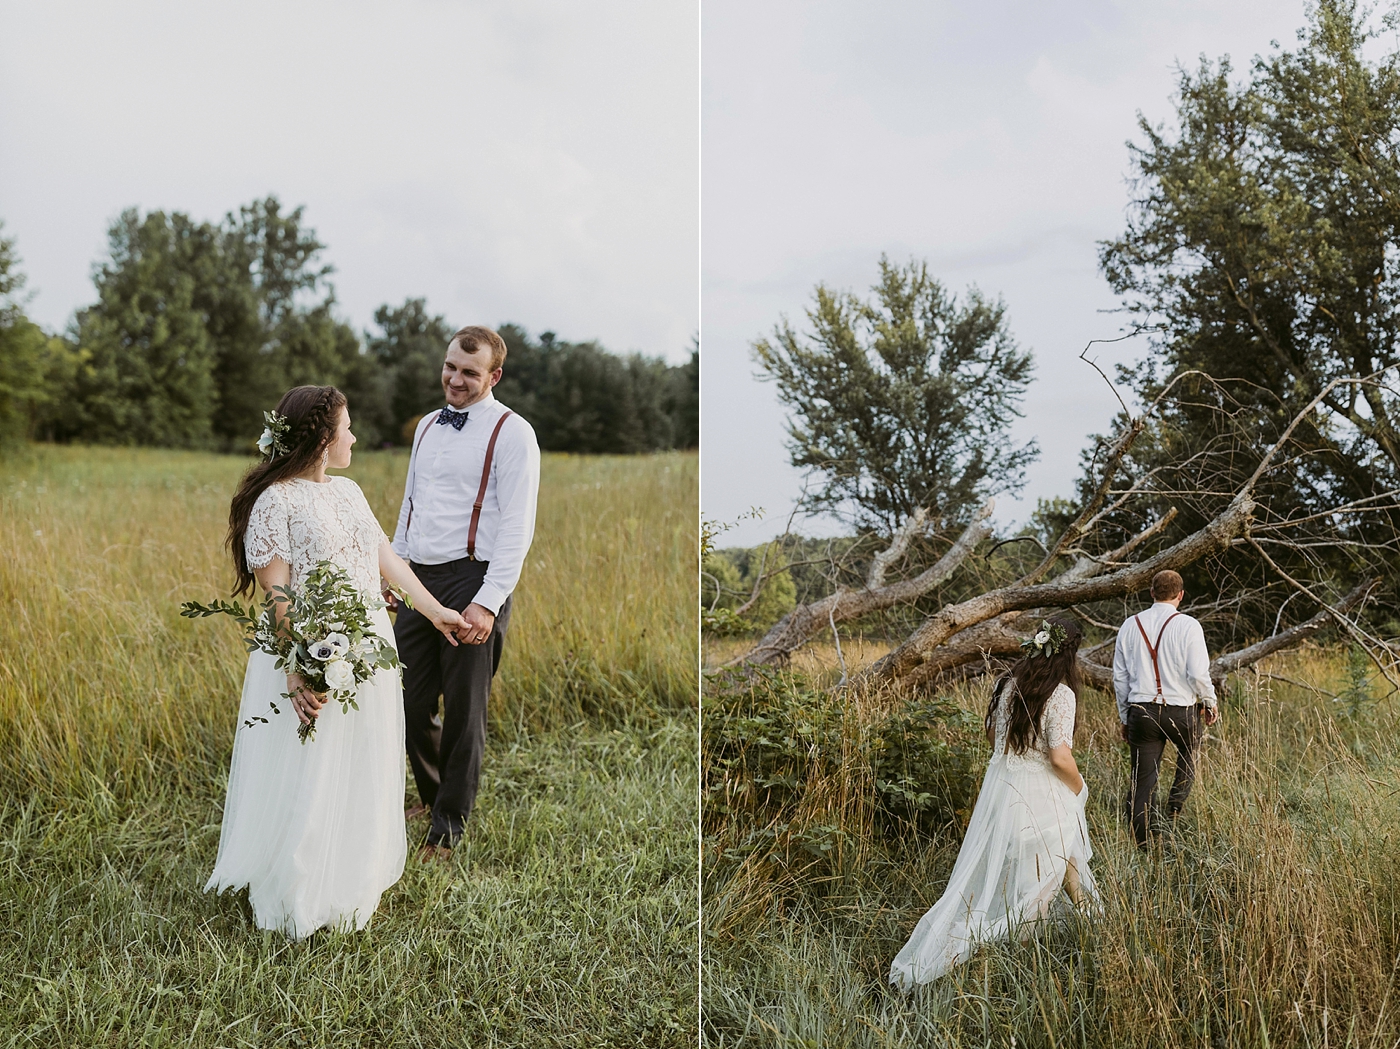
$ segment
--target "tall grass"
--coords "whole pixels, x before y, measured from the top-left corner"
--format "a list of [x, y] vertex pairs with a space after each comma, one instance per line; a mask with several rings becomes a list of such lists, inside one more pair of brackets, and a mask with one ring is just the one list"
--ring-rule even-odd
[[[885, 984], [891, 958], [945, 885], [960, 843], [956, 819], [933, 836], [880, 823], [870, 754], [879, 725], [913, 698], [890, 691], [832, 697], [826, 713], [805, 707], [786, 722], [802, 741], [821, 739], [826, 755], [804, 755], [801, 780], [778, 808], [759, 804], [783, 778], [768, 768], [766, 783], [747, 781], [742, 761], [712, 773], [712, 755], [723, 741], [707, 740], [704, 1024], [711, 1046], [1380, 1046], [1400, 1041], [1399, 831], [1396, 820], [1400, 773], [1390, 700], [1349, 706], [1333, 700], [1346, 684], [1346, 653], [1315, 648], [1278, 657], [1259, 674], [1235, 678], [1223, 702], [1224, 720], [1209, 731], [1197, 785], [1174, 835], [1154, 851], [1140, 853], [1122, 816], [1128, 765], [1111, 697], [1088, 690], [1075, 752], [1091, 789], [1088, 816], [1104, 913], [1047, 927], [1025, 943], [988, 946], [947, 978], [905, 997]], [[745, 717], [776, 713], [799, 682], [781, 676], [754, 689]], [[970, 685], [945, 694], [972, 715], [981, 714], [985, 686]], [[721, 680], [706, 682], [705, 710], [720, 701]], [[824, 716], [832, 720], [820, 734], [806, 728]], [[977, 744], [974, 718], [965, 741]]]
[[[179, 618], [179, 602], [226, 592], [232, 577], [222, 546], [229, 496], [247, 462], [199, 453], [31, 446], [0, 469], [0, 781], [0, 1045], [682, 1046], [694, 1043], [694, 774], [696, 459], [682, 454], [627, 458], [545, 457], [536, 538], [520, 586], [493, 706], [482, 790], [466, 841], [449, 867], [410, 865], [364, 935], [322, 933], [298, 945], [252, 928], [242, 899], [199, 892], [213, 861], [245, 655], [232, 624]], [[387, 531], [393, 529], [406, 459], [401, 453], [369, 453], [351, 468]]]
[[[118, 792], [146, 782], [164, 788], [204, 769], [229, 751], [245, 656], [232, 623], [185, 620], [178, 615], [180, 601], [226, 593], [233, 577], [223, 547], [229, 497], [247, 463], [232, 458], [194, 453], [37, 446], [0, 472], [0, 602], [0, 785], [86, 797], [93, 779]], [[495, 732], [556, 728], [586, 718], [610, 724], [694, 706], [696, 683], [696, 622], [686, 596], [694, 592], [696, 457], [676, 454], [642, 458], [545, 456], [536, 536], [516, 597], [511, 629], [491, 712]], [[387, 533], [392, 533], [403, 491], [404, 453], [358, 454], [350, 473], [362, 486]]]

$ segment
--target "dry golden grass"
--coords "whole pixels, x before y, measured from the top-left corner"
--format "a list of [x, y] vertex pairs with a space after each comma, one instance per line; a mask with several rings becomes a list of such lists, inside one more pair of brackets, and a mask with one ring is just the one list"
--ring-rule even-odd
[[[226, 593], [233, 577], [222, 544], [230, 494], [247, 463], [230, 457], [144, 450], [33, 446], [0, 473], [0, 540], [8, 554], [0, 563], [0, 772], [7, 786], [87, 795], [94, 780], [118, 792], [152, 776], [163, 785], [227, 752], [246, 658], [233, 623], [181, 619], [179, 602]], [[696, 456], [674, 454], [642, 458], [545, 456], [537, 534], [522, 580], [492, 712], [495, 729], [557, 727], [583, 718], [624, 719], [694, 706], [697, 630], [694, 611], [696, 527]], [[386, 531], [392, 532], [402, 492], [406, 453], [360, 454], [349, 472], [362, 486]]]
[[[1284, 655], [1233, 682], [1224, 700], [1225, 717], [1205, 742], [1198, 784], [1172, 841], [1151, 853], [1139, 853], [1121, 816], [1128, 766], [1111, 696], [1087, 691], [1075, 750], [1091, 791], [1089, 819], [1104, 913], [1043, 932], [1027, 944], [990, 946], [948, 978], [905, 998], [885, 986], [890, 961], [922, 913], [939, 897], [957, 852], [957, 835], [897, 840], [877, 831], [867, 741], [871, 725], [909, 698], [886, 691], [832, 699], [841, 749], [803, 784], [800, 799], [781, 816], [790, 841], [815, 828], [836, 844], [824, 863], [780, 863], [756, 851], [737, 864], [720, 858], [753, 829], [741, 811], [711, 817], [705, 864], [705, 1023], [710, 1045], [941, 1046], [1032, 1045], [1145, 1046], [1394, 1046], [1400, 1038], [1397, 797], [1400, 789], [1391, 700], [1379, 701], [1350, 719], [1330, 697], [1341, 685], [1345, 654], [1313, 648]], [[973, 683], [946, 694], [979, 715], [986, 686]], [[817, 674], [828, 685], [835, 677], [829, 665]]]
[[[181, 619], [179, 602], [226, 592], [232, 577], [222, 546], [229, 496], [247, 463], [226, 456], [145, 450], [34, 446], [0, 467], [0, 779], [0, 1047], [529, 1046], [692, 1047], [697, 1037], [695, 908], [696, 456], [679, 454], [624, 458], [545, 456], [536, 540], [522, 580], [497, 690], [478, 806], [451, 865], [410, 863], [363, 934], [324, 932], [296, 945], [253, 927], [238, 897], [199, 892], [212, 865], [246, 655], [231, 622]], [[387, 529], [396, 516], [405, 460], [402, 453], [358, 455], [352, 471]]]

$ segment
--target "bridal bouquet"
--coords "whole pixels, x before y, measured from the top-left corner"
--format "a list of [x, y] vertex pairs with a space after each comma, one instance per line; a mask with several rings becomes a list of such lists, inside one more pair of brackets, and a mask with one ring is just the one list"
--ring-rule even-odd
[[[359, 593], [343, 569], [329, 561], [320, 561], [308, 574], [301, 588], [278, 587], [265, 596], [260, 613], [251, 602], [246, 609], [236, 602], [216, 600], [210, 606], [188, 601], [181, 606], [181, 616], [192, 618], [223, 614], [231, 615], [244, 627], [244, 642], [250, 652], [261, 651], [277, 657], [277, 669], [301, 676], [307, 687], [341, 703], [343, 711], [359, 708], [356, 700], [357, 686], [379, 670], [400, 667], [395, 649], [375, 633], [370, 618], [370, 609], [384, 607], [383, 600]], [[315, 718], [297, 729], [302, 744], [315, 736]], [[256, 716], [244, 724], [250, 728], [255, 720], [267, 724], [268, 719]], [[280, 627], [276, 606], [284, 606]], [[273, 713], [281, 713], [275, 703], [269, 703]], [[291, 699], [291, 693], [282, 693], [282, 698]]]

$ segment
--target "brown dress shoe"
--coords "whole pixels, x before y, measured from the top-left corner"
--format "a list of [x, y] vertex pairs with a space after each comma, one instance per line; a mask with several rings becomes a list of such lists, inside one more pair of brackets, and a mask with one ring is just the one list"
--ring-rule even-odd
[[423, 863], [433, 862], [446, 864], [451, 862], [452, 850], [445, 846], [430, 844], [425, 844], [418, 853], [418, 860]]
[[416, 804], [406, 807], [404, 811], [404, 816], [405, 820], [412, 820], [430, 811], [429, 808], [421, 803]]

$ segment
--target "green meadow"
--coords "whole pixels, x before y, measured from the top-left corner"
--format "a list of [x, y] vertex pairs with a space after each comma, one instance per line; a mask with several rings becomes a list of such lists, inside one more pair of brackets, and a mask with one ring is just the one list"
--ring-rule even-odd
[[[253, 928], [242, 895], [201, 892], [213, 862], [245, 655], [232, 622], [181, 619], [179, 603], [226, 593], [232, 578], [223, 544], [229, 497], [247, 461], [202, 453], [30, 445], [0, 465], [0, 837], [0, 1046], [693, 1046], [697, 1035], [696, 650], [697, 457], [692, 453], [610, 458], [545, 455], [536, 537], [520, 586], [493, 704], [482, 791], [467, 837], [450, 865], [410, 864], [363, 934], [320, 933], [301, 944]], [[393, 530], [407, 459], [403, 452], [358, 453], [351, 469], [387, 531]]]

